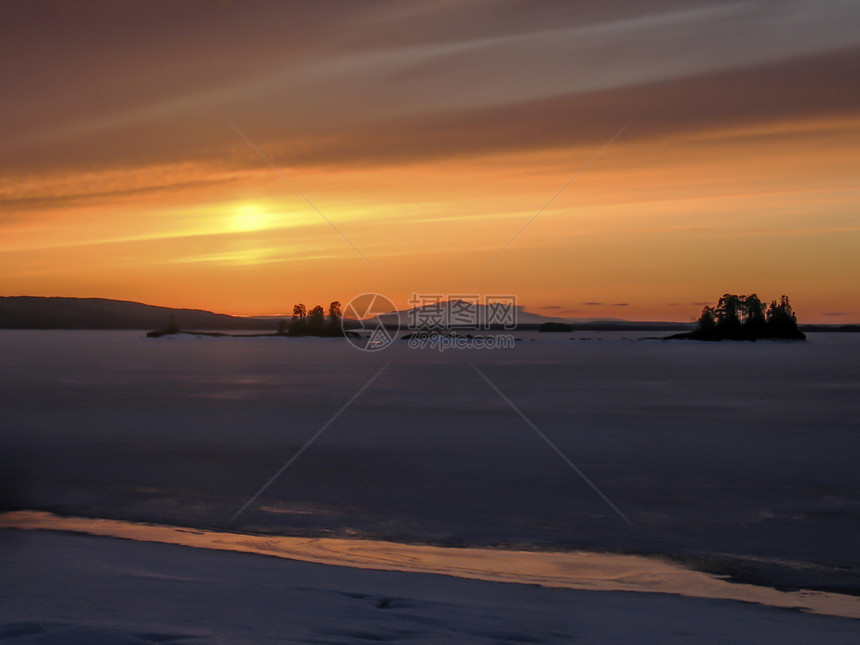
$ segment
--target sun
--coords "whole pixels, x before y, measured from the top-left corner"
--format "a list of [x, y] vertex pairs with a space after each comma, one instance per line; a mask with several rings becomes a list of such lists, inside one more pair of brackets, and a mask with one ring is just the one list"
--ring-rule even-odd
[[266, 227], [268, 218], [262, 207], [257, 204], [243, 204], [236, 209], [231, 219], [231, 226], [235, 231], [244, 232], [254, 231], [262, 229]]

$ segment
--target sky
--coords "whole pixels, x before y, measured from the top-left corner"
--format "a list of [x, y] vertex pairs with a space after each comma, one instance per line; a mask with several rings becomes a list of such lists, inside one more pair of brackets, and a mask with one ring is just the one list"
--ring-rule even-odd
[[764, 301], [788, 294], [802, 322], [860, 322], [860, 4], [846, 0], [703, 2], [543, 2], [431, 0], [424, 2], [149, 2], [125, 0], [117, 2], [11, 2], [0, 4], [0, 87], [0, 295], [105, 297], [244, 315], [288, 313], [296, 301], [312, 306], [376, 291], [406, 309], [412, 294], [512, 296], [529, 311], [561, 317], [688, 321], [724, 293], [757, 293]]

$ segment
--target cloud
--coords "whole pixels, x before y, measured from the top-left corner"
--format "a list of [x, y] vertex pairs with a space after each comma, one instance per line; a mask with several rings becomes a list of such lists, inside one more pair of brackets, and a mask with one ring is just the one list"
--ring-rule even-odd
[[[514, 6], [504, 13], [452, 3], [414, 17], [407, 7], [388, 23], [378, 19], [397, 6], [379, 5], [366, 12], [343, 7], [336, 13], [269, 3], [230, 4], [197, 13], [184, 2], [163, 22], [133, 2], [108, 11], [59, 9], [47, 17], [18, 8], [7, 45], [19, 54], [19, 64], [0, 73], [2, 85], [18, 88], [5, 103], [0, 135], [0, 169], [9, 175], [55, 169], [132, 167], [219, 158], [245, 168], [257, 163], [227, 125], [232, 120], [282, 165], [387, 164], [491, 153], [601, 145], [625, 122], [635, 122], [619, 142], [707, 132], [726, 127], [766, 125], [858, 113], [857, 99], [847, 90], [860, 73], [858, 40], [850, 26], [856, 8], [833, 1], [826, 8], [787, 3], [767, 10], [750, 3], [713, 3], [685, 9], [625, 3], [610, 10], [581, 5]], [[60, 51], [65, 65], [54, 65]]]
[[548, 306], [540, 306], [535, 308], [539, 310], [550, 311], [561, 314], [568, 315], [575, 314], [580, 312], [580, 310], [554, 305]]
[[618, 307], [624, 307], [629, 306], [629, 303], [624, 302], [622, 303], [614, 303], [592, 302], [585, 302], [584, 305], [587, 306], [595, 306]]
[[821, 315], [827, 316], [831, 316], [836, 317], [841, 316], [845, 316], [850, 315], [846, 312], [826, 312]]
[[236, 177], [222, 177], [215, 179], [201, 179], [163, 183], [156, 183], [139, 187], [119, 188], [111, 190], [89, 190], [70, 192], [57, 192], [47, 185], [40, 190], [28, 195], [0, 195], [0, 210], [8, 212], [91, 205], [107, 201], [113, 202], [125, 199], [141, 197], [164, 193], [180, 192], [188, 190], [221, 187], [235, 181]]

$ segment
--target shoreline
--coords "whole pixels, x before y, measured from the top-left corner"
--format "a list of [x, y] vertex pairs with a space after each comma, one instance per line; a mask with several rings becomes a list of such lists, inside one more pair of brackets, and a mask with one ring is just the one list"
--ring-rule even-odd
[[726, 578], [687, 568], [660, 558], [587, 552], [522, 551], [479, 548], [443, 547], [357, 539], [288, 537], [242, 534], [127, 521], [58, 516], [44, 511], [13, 511], [0, 514], [0, 529], [64, 532], [168, 544], [204, 549], [247, 553], [304, 562], [371, 570], [425, 573], [477, 580], [594, 591], [619, 591], [676, 595], [694, 598], [732, 600], [823, 615], [860, 619], [860, 598], [838, 593], [806, 590], [788, 591], [745, 583], [729, 582]]

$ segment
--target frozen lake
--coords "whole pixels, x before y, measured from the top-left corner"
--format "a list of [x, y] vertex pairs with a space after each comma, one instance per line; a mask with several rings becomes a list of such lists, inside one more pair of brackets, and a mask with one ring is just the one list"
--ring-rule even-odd
[[[524, 339], [511, 350], [438, 351], [409, 349], [403, 342], [375, 354], [361, 353], [340, 339], [145, 337], [142, 332], [0, 331], [0, 441], [3, 506], [87, 516], [145, 520], [185, 526], [223, 528], [242, 505], [384, 365], [381, 375], [231, 527], [246, 532], [374, 538], [431, 544], [602, 550], [666, 555], [695, 567], [761, 583], [860, 592], [860, 432], [860, 335], [811, 333], [808, 343], [716, 343], [637, 341], [633, 333], [593, 332], [573, 335], [601, 340], [570, 341], [571, 334], [518, 333]], [[631, 520], [627, 525], [470, 366], [471, 361]]]

